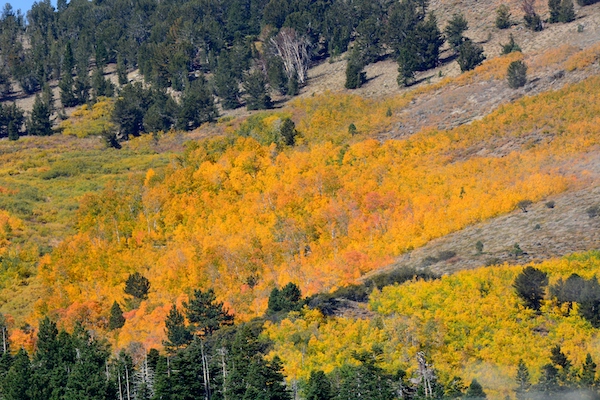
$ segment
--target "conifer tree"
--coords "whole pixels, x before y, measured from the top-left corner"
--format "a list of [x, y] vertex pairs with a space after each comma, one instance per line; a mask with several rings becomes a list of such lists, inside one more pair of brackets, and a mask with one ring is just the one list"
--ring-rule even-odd
[[201, 77], [190, 84], [188, 88], [183, 92], [178, 118], [178, 125], [180, 129], [187, 130], [191, 130], [196, 128], [202, 124], [208, 122], [213, 122], [218, 116], [218, 111], [214, 104], [214, 98], [210, 91], [204, 78]]
[[174, 303], [165, 321], [167, 340], [163, 343], [169, 352], [173, 353], [180, 348], [188, 345], [192, 341], [192, 336], [189, 329], [185, 324], [185, 320], [183, 315], [177, 308]]
[[219, 96], [221, 105], [225, 109], [235, 109], [240, 107], [240, 96], [239, 81], [232, 70], [230, 59], [228, 54], [224, 52], [219, 58], [219, 64], [215, 73], [214, 82], [217, 96]]
[[129, 295], [140, 300], [144, 300], [147, 299], [150, 287], [150, 283], [148, 279], [138, 272], [129, 275], [125, 283], [125, 287], [124, 292]]
[[596, 377], [596, 370], [597, 366], [592, 357], [590, 353], [587, 353], [585, 361], [583, 365], [580, 377], [580, 384], [583, 388], [588, 389], [595, 389], [597, 384]]
[[467, 390], [465, 394], [465, 399], [478, 400], [482, 400], [487, 398], [487, 396], [482, 387], [478, 382], [476, 379], [473, 379]]
[[457, 60], [462, 72], [468, 71], [473, 69], [482, 63], [485, 59], [482, 46], [475, 44], [469, 39], [465, 39], [460, 46], [458, 50], [459, 55]]
[[108, 328], [109, 330], [120, 329], [125, 323], [125, 319], [123, 315], [123, 312], [119, 304], [115, 300], [111, 308], [110, 313]]
[[366, 80], [366, 74], [363, 70], [364, 68], [364, 64], [358, 51], [357, 50], [353, 50], [348, 60], [346, 68], [346, 78], [345, 87], [348, 89], [356, 89], [361, 87]]
[[284, 145], [289, 146], [294, 146], [296, 143], [296, 137], [298, 136], [298, 132], [295, 128], [295, 123], [289, 118], [284, 118], [281, 125], [280, 130], [280, 134]]
[[189, 301], [183, 303], [186, 316], [190, 324], [192, 332], [202, 337], [211, 335], [223, 326], [233, 325], [233, 315], [228, 312], [224, 307], [222, 302], [217, 302], [213, 288], [203, 291], [198, 289], [194, 290], [193, 295]]
[[549, 22], [554, 23], [556, 23], [560, 21], [560, 12], [561, 0], [548, 0], [548, 6], [550, 14]]
[[50, 112], [47, 104], [43, 102], [40, 96], [36, 95], [33, 107], [30, 118], [28, 119], [28, 123], [27, 130], [30, 135], [39, 136], [47, 136], [52, 135], [52, 124], [50, 120]]
[[460, 13], [456, 13], [448, 23], [445, 29], [446, 40], [454, 50], [457, 54], [459, 51], [459, 49], [465, 40], [463, 34], [468, 28], [468, 23], [464, 16]]
[[511, 17], [509, 6], [505, 4], [501, 4], [496, 11], [496, 18], [495, 23], [497, 28], [500, 29], [506, 29], [510, 27], [511, 23], [510, 19]]
[[525, 268], [516, 278], [513, 286], [516, 290], [518, 295], [523, 299], [526, 307], [536, 310], [540, 310], [541, 302], [545, 293], [545, 288], [548, 283], [548, 275], [538, 269], [530, 266]]
[[562, 0], [561, 3], [559, 13], [559, 22], [568, 23], [574, 21], [576, 16], [575, 14], [574, 7], [572, 0]]
[[2, 383], [2, 387], [3, 399], [10, 400], [31, 400], [30, 392], [31, 390], [30, 384], [31, 374], [31, 369], [29, 357], [23, 348], [21, 348], [13, 360], [12, 365], [8, 371], [6, 376]]
[[272, 108], [272, 102], [267, 90], [265, 77], [260, 70], [256, 70], [246, 75], [243, 83], [243, 87], [246, 93], [245, 99], [246, 101], [246, 108], [249, 110], [256, 110]]
[[517, 388], [515, 389], [516, 395], [517, 400], [524, 400], [528, 398], [527, 392], [528, 392], [531, 386], [530, 377], [529, 372], [527, 367], [522, 359], [520, 359], [518, 365], [516, 377]]
[[516, 89], [523, 86], [527, 83], [527, 66], [522, 60], [512, 61], [507, 70], [507, 81], [510, 88]]
[[334, 398], [331, 382], [327, 376], [323, 371], [311, 371], [306, 390], [305, 392], [306, 400], [330, 400]]
[[127, 67], [124, 60], [123, 56], [120, 54], [118, 55], [117, 56], [117, 65], [116, 69], [118, 80], [119, 85], [123, 86], [124, 85], [128, 83], [127, 71]]

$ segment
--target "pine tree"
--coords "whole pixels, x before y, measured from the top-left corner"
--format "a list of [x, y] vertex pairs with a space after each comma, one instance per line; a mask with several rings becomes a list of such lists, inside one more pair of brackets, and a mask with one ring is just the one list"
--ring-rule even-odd
[[298, 132], [295, 128], [295, 123], [289, 118], [284, 118], [281, 125], [280, 130], [280, 134], [284, 145], [289, 146], [294, 146], [296, 143], [296, 137], [298, 136]]
[[482, 387], [478, 382], [476, 379], [473, 379], [467, 390], [465, 394], [465, 399], [480, 400], [486, 399], [487, 397], [486, 393], [484, 392]]
[[109, 330], [120, 329], [125, 323], [125, 319], [123, 315], [123, 312], [119, 304], [115, 300], [110, 311], [110, 315], [109, 319], [108, 328]]
[[459, 49], [465, 40], [463, 34], [468, 28], [468, 23], [464, 16], [460, 13], [456, 13], [448, 23], [445, 29], [446, 40], [454, 50], [457, 54], [459, 51]]
[[65, 54], [63, 59], [62, 72], [62, 76], [59, 83], [61, 103], [63, 107], [72, 107], [78, 104], [74, 94], [74, 82], [72, 74], [75, 62], [70, 42], [68, 42], [65, 49]]
[[497, 28], [500, 29], [506, 29], [510, 27], [511, 23], [510, 19], [511, 17], [510, 11], [509, 7], [505, 4], [501, 4], [496, 11], [496, 18], [495, 23]]
[[414, 52], [404, 48], [400, 50], [400, 54], [397, 61], [399, 65], [398, 70], [399, 74], [397, 80], [399, 86], [408, 86], [412, 84], [414, 79], [415, 73], [417, 69], [418, 65], [418, 61]]
[[179, 311], [174, 303], [165, 321], [167, 340], [163, 343], [169, 352], [173, 353], [180, 348], [187, 346], [192, 340], [192, 336], [188, 327], [185, 326], [185, 322], [183, 314]]
[[138, 272], [129, 275], [125, 283], [125, 287], [124, 292], [129, 295], [140, 300], [144, 300], [147, 299], [150, 287], [150, 283], [148, 279]]
[[562, 0], [561, 3], [559, 13], [559, 22], [568, 23], [574, 21], [576, 16], [575, 14], [574, 7], [572, 0]]
[[516, 395], [517, 400], [525, 400], [529, 397], [527, 394], [531, 386], [529, 372], [527, 367], [522, 359], [520, 359], [518, 365], [516, 377], [517, 388], [515, 389]]
[[560, 12], [561, 0], [548, 0], [548, 6], [550, 14], [549, 22], [554, 23], [556, 23], [560, 21]]
[[356, 89], [361, 87], [366, 80], [366, 74], [363, 70], [364, 68], [364, 64], [362, 60], [358, 51], [354, 50], [351, 54], [348, 60], [346, 68], [346, 78], [345, 87], [348, 89]]
[[527, 83], [527, 66], [522, 60], [512, 61], [507, 70], [507, 81], [510, 88], [516, 89], [523, 86]]
[[10, 400], [27, 400], [31, 399], [30, 392], [31, 389], [30, 384], [31, 372], [30, 361], [28, 356], [24, 349], [21, 348], [13, 360], [12, 365], [8, 371], [6, 376], [2, 383], [2, 387], [3, 399]]
[[594, 277], [587, 281], [584, 288], [579, 297], [579, 304], [578, 313], [592, 324], [592, 326], [596, 328], [600, 327], [600, 285], [596, 277]]
[[89, 93], [91, 86], [89, 77], [87, 69], [78, 68], [78, 72], [74, 82], [74, 94], [75, 100], [78, 105], [82, 105], [87, 103], [89, 99]]
[[273, 108], [272, 102], [267, 90], [265, 78], [263, 74], [260, 70], [255, 70], [255, 71], [246, 75], [243, 83], [243, 87], [246, 93], [245, 99], [246, 101], [246, 108], [249, 110], [256, 110]]
[[123, 86], [124, 85], [128, 83], [127, 71], [127, 67], [125, 63], [123, 56], [119, 54], [118, 56], [117, 54], [117, 65], [116, 69], [118, 80], [119, 85]]
[[433, 13], [429, 13], [426, 19], [417, 24], [411, 39], [412, 43], [412, 47], [417, 54], [418, 62], [418, 70], [423, 71], [434, 68], [438, 65], [439, 61], [440, 48], [445, 43], [437, 24], [437, 19]]
[[468, 71], [473, 69], [482, 63], [485, 59], [482, 46], [475, 44], [469, 39], [465, 39], [460, 46], [458, 50], [459, 55], [457, 60], [462, 72]]
[[205, 292], [201, 290], [195, 289], [192, 297], [189, 302], [184, 302], [183, 304], [188, 321], [193, 332], [202, 337], [209, 336], [222, 327], [233, 324], [233, 315], [229, 311], [225, 309], [222, 302], [217, 302], [213, 289], [209, 289]]
[[218, 116], [218, 112], [214, 103], [214, 99], [204, 78], [201, 77], [190, 84], [188, 88], [183, 92], [178, 118], [178, 125], [180, 129], [187, 130], [191, 130], [196, 128], [202, 124], [208, 122], [213, 122]]
[[517, 277], [513, 285], [519, 297], [523, 299], [526, 307], [531, 308], [535, 310], [539, 310], [545, 293], [545, 288], [548, 284], [548, 278], [547, 274], [534, 267], [526, 267]]
[[240, 107], [240, 96], [239, 81], [233, 72], [232, 69], [228, 54], [224, 52], [219, 58], [219, 64], [215, 73], [214, 82], [217, 96], [219, 96], [221, 105], [224, 109], [235, 109]]
[[512, 52], [521, 52], [521, 48], [516, 43], [514, 39], [514, 37], [511, 32], [509, 36], [509, 43], [500, 45], [502, 46], [502, 54], [504, 55], [508, 54]]
[[30, 135], [39, 136], [47, 136], [52, 135], [52, 124], [50, 120], [50, 112], [47, 104], [42, 101], [40, 96], [36, 95], [33, 107], [30, 118], [28, 119], [28, 123], [27, 130]]
[[276, 288], [273, 289], [269, 297], [268, 308], [268, 313], [283, 312], [288, 312], [298, 310], [301, 308], [301, 293], [299, 287], [290, 281], [285, 287], [280, 290]]
[[112, 97], [114, 93], [114, 85], [107, 79], [104, 76], [102, 69], [96, 68], [93, 73], [92, 78], [92, 87], [94, 91], [94, 99], [97, 100], [100, 96], [108, 97]]
[[305, 393], [306, 400], [330, 400], [334, 398], [331, 382], [327, 376], [323, 371], [311, 371], [307, 386]]
[[597, 366], [595, 362], [594, 362], [590, 353], [587, 353], [585, 361], [583, 365], [580, 377], [580, 385], [585, 389], [595, 389], [597, 385], [596, 376], [596, 370]]

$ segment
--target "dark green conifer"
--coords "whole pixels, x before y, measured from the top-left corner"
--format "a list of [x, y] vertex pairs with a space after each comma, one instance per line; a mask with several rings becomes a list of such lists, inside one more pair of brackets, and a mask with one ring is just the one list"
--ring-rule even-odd
[[123, 312], [119, 304], [115, 300], [110, 311], [109, 323], [108, 326], [109, 330], [121, 329], [125, 323], [125, 319], [123, 315]]
[[50, 120], [50, 112], [48, 107], [46, 103], [44, 103], [39, 95], [36, 95], [33, 107], [30, 118], [28, 119], [28, 123], [27, 130], [30, 135], [39, 136], [47, 136], [52, 135], [52, 124]]
[[249, 110], [256, 110], [273, 108], [272, 102], [267, 90], [265, 77], [260, 70], [256, 70], [246, 75], [243, 83], [243, 87], [246, 93], [245, 99], [246, 101], [246, 108]]

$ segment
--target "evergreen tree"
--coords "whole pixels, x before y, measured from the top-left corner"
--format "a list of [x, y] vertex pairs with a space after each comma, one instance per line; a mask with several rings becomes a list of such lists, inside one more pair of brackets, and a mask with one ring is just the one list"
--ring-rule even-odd
[[140, 83], [136, 82], [135, 84], [128, 84], [123, 87], [118, 98], [115, 103], [112, 118], [119, 130], [118, 139], [126, 140], [131, 136], [138, 136], [145, 131], [143, 123], [144, 116], [151, 104], [150, 97], [150, 93], [144, 89]]
[[78, 325], [72, 334], [73, 344], [77, 351], [77, 355], [76, 360], [72, 367], [71, 372], [68, 376], [64, 396], [64, 400], [92, 400], [110, 398], [115, 398], [116, 393], [116, 389], [106, 376], [106, 364], [110, 354], [106, 343], [93, 339], [88, 332]]
[[233, 324], [233, 315], [228, 312], [224, 307], [222, 302], [217, 302], [213, 289], [208, 289], [205, 293], [201, 290], [195, 289], [192, 297], [189, 302], [184, 302], [183, 304], [188, 321], [189, 321], [192, 332], [200, 336], [209, 336], [222, 327]]
[[587, 353], [585, 361], [583, 365], [580, 377], [580, 384], [582, 388], [587, 389], [595, 389], [597, 385], [596, 376], [596, 370], [597, 366], [595, 362], [594, 362], [590, 353]]
[[178, 125], [180, 129], [187, 130], [191, 130], [196, 128], [202, 124], [208, 122], [213, 122], [218, 116], [218, 112], [214, 104], [214, 99], [204, 78], [201, 77], [190, 84], [188, 88], [184, 92], [182, 96], [178, 119]]
[[548, 275], [538, 269], [530, 266], [525, 268], [517, 277], [513, 285], [519, 297], [523, 299], [526, 307], [536, 310], [540, 310], [541, 302], [545, 293], [545, 288], [548, 283]]
[[120, 329], [125, 323], [125, 319], [123, 315], [123, 312], [119, 304], [115, 300], [110, 311], [110, 315], [109, 319], [108, 328], [109, 330]]
[[87, 103], [89, 99], [89, 93], [91, 86], [89, 77], [87, 69], [78, 68], [78, 72], [74, 82], [74, 94], [75, 100], [78, 105], [82, 105]]
[[398, 58], [398, 62], [399, 66], [398, 69], [399, 74], [397, 80], [399, 86], [408, 86], [412, 84], [415, 76], [415, 71], [417, 70], [418, 64], [415, 53], [407, 49], [404, 48], [400, 50], [400, 54]]
[[290, 282], [283, 288], [281, 290], [274, 288], [271, 292], [268, 303], [268, 313], [287, 312], [301, 309], [301, 292], [297, 285]]
[[92, 78], [92, 87], [94, 91], [94, 97], [97, 101], [97, 98], [102, 96], [107, 97], [112, 97], [114, 93], [114, 86], [109, 80], [105, 78], [103, 72], [100, 68], [96, 68], [93, 73]]
[[24, 122], [24, 114], [22, 110], [13, 103], [12, 104], [0, 105], [0, 136], [7, 136], [11, 140], [17, 140]]
[[470, 39], [466, 39], [460, 46], [458, 51], [459, 55], [457, 60], [462, 72], [468, 71], [473, 69], [482, 63], [485, 59], [483, 52], [483, 48], [479, 45], [474, 44]]
[[188, 327], [185, 326], [185, 322], [183, 314], [179, 311], [174, 303], [165, 321], [167, 340], [163, 343], [169, 352], [173, 353], [178, 349], [188, 345], [192, 341], [192, 336]]
[[576, 16], [575, 14], [574, 7], [572, 0], [562, 0], [561, 3], [559, 13], [559, 22], [568, 23], [574, 21]]
[[381, 22], [377, 20], [374, 16], [370, 16], [370, 17], [360, 22], [356, 29], [356, 33], [357, 37], [355, 43], [355, 47], [361, 62], [363, 65], [367, 65], [377, 61], [379, 58], [382, 51], [381, 43], [382, 39]]
[[537, 385], [534, 386], [534, 389], [542, 395], [548, 398], [553, 396], [560, 391], [560, 387], [558, 381], [558, 370], [551, 364], [547, 364], [542, 367], [542, 372]]
[[280, 130], [280, 134], [284, 145], [289, 146], [294, 146], [296, 142], [296, 137], [298, 136], [298, 132], [295, 128], [295, 123], [289, 118], [284, 118], [281, 125]]
[[256, 110], [272, 108], [272, 102], [266, 87], [266, 82], [263, 73], [259, 70], [255, 70], [255, 71], [246, 75], [243, 83], [243, 87], [246, 93], [245, 99], [246, 101], [246, 108], [249, 110]]
[[511, 62], [507, 70], [507, 81], [510, 88], [516, 89], [523, 86], [527, 83], [527, 65], [523, 61], [519, 60]]
[[148, 279], [138, 272], [129, 275], [125, 283], [125, 287], [124, 292], [129, 295], [130, 295], [137, 299], [142, 300], [147, 299], [150, 287], [150, 283]]
[[579, 300], [579, 306], [578, 311], [580, 315], [591, 323], [593, 327], [597, 328], [600, 327], [600, 284], [595, 276], [586, 282], [584, 289], [580, 295]]
[[239, 81], [232, 69], [228, 54], [224, 52], [219, 58], [219, 64], [215, 73], [214, 82], [217, 96], [219, 96], [221, 105], [224, 109], [235, 109], [240, 107], [240, 96]]
[[330, 400], [334, 398], [331, 382], [327, 376], [323, 371], [311, 371], [310, 374], [305, 393], [306, 400]]
[[556, 23], [560, 21], [560, 12], [561, 0], [548, 0], [548, 6], [550, 14], [549, 22], [554, 23]]
[[288, 88], [289, 80], [285, 72], [284, 65], [281, 57], [275, 56], [267, 58], [266, 65], [267, 63], [267, 75], [269, 84], [271, 88], [276, 90], [282, 95], [286, 95], [288, 92]]
[[461, 46], [465, 40], [463, 34], [468, 28], [468, 23], [464, 16], [460, 13], [456, 13], [448, 23], [445, 29], [446, 40], [454, 50], [458, 54]]
[[366, 80], [366, 74], [363, 70], [364, 66], [363, 62], [358, 51], [354, 50], [351, 54], [348, 60], [346, 68], [346, 78], [345, 87], [348, 89], [356, 89], [361, 87]]
[[28, 119], [28, 123], [27, 130], [30, 135], [39, 136], [47, 136], [52, 135], [52, 124], [50, 120], [50, 112], [47, 104], [42, 101], [40, 96], [36, 95], [33, 107], [30, 118]]
[[436, 67], [439, 62], [440, 49], [444, 42], [444, 40], [437, 24], [437, 20], [433, 13], [429, 13], [427, 18], [419, 23], [416, 27], [411, 40], [411, 46], [417, 54], [418, 62], [418, 70], [423, 71]]
[[509, 9], [508, 5], [504, 4], [501, 4], [496, 11], [496, 18], [495, 23], [497, 28], [500, 29], [506, 29], [510, 27], [511, 23], [510, 19], [511, 17], [510, 9]]
[[8, 371], [6, 376], [2, 383], [2, 387], [3, 399], [10, 400], [27, 400], [31, 399], [30, 392], [31, 389], [30, 384], [31, 372], [30, 361], [28, 356], [24, 349], [20, 349], [16, 356], [14, 358], [12, 365]]
[[119, 54], [117, 57], [117, 64], [116, 69], [118, 80], [119, 85], [123, 86], [124, 85], [128, 83], [127, 71], [127, 67], [124, 60], [123, 56]]
[[226, 379], [227, 397], [232, 399], [251, 400], [257, 399], [272, 400], [291, 400], [291, 396], [287, 391], [284, 384], [284, 378], [281, 372], [282, 367], [277, 357], [271, 363], [264, 359], [262, 351], [264, 347], [257, 339], [259, 332], [253, 332], [250, 326], [246, 324], [238, 329], [231, 345], [231, 363], [232, 367]]
[[444, 398], [451, 399], [462, 399], [464, 395], [467, 388], [465, 386], [461, 378], [459, 377], [454, 377], [448, 384], [446, 389]]
[[486, 399], [487, 397], [486, 393], [484, 392], [482, 387], [478, 382], [476, 379], [473, 379], [467, 390], [465, 394], [465, 399], [480, 400]]
[[402, 51], [407, 49], [408, 45], [407, 42], [411, 36], [417, 24], [424, 19], [425, 16], [417, 10], [417, 2], [409, 0], [403, 0], [398, 2], [393, 3], [388, 13], [388, 23], [386, 29], [386, 42], [394, 52], [394, 56], [398, 59], [401, 55]]
[[518, 365], [517, 373], [516, 378], [517, 387], [515, 391], [517, 400], [526, 400], [528, 397], [528, 392], [531, 386], [529, 372], [527, 367], [522, 359], [520, 359]]
[[75, 65], [75, 61], [70, 42], [67, 42], [64, 55], [62, 69], [62, 76], [59, 83], [61, 103], [63, 107], [72, 107], [78, 104], [74, 94], [74, 82], [72, 74]]
[[521, 52], [521, 48], [516, 43], [512, 34], [512, 32], [509, 36], [509, 43], [501, 45], [502, 47], [502, 54], [504, 55], [508, 54], [512, 52]]

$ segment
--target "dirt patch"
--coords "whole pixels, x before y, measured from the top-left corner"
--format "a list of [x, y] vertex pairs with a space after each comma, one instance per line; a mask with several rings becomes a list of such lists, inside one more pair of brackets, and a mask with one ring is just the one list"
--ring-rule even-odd
[[[526, 212], [518, 209], [509, 214], [477, 224], [433, 241], [422, 247], [399, 257], [396, 262], [385, 268], [364, 276], [363, 280], [376, 274], [385, 273], [404, 267], [411, 267], [443, 274], [495, 264], [524, 264], [536, 262], [577, 252], [600, 249], [600, 216], [590, 217], [587, 211], [592, 206], [600, 205], [600, 160], [595, 152], [569, 168], [570, 172], [576, 172], [581, 176], [586, 177], [585, 188], [551, 197], [528, 207]], [[440, 261], [438, 255], [454, 253], [454, 257]], [[479, 253], [476, 245], [479, 240], [483, 245], [483, 251]], [[523, 253], [514, 252], [516, 243]]]

